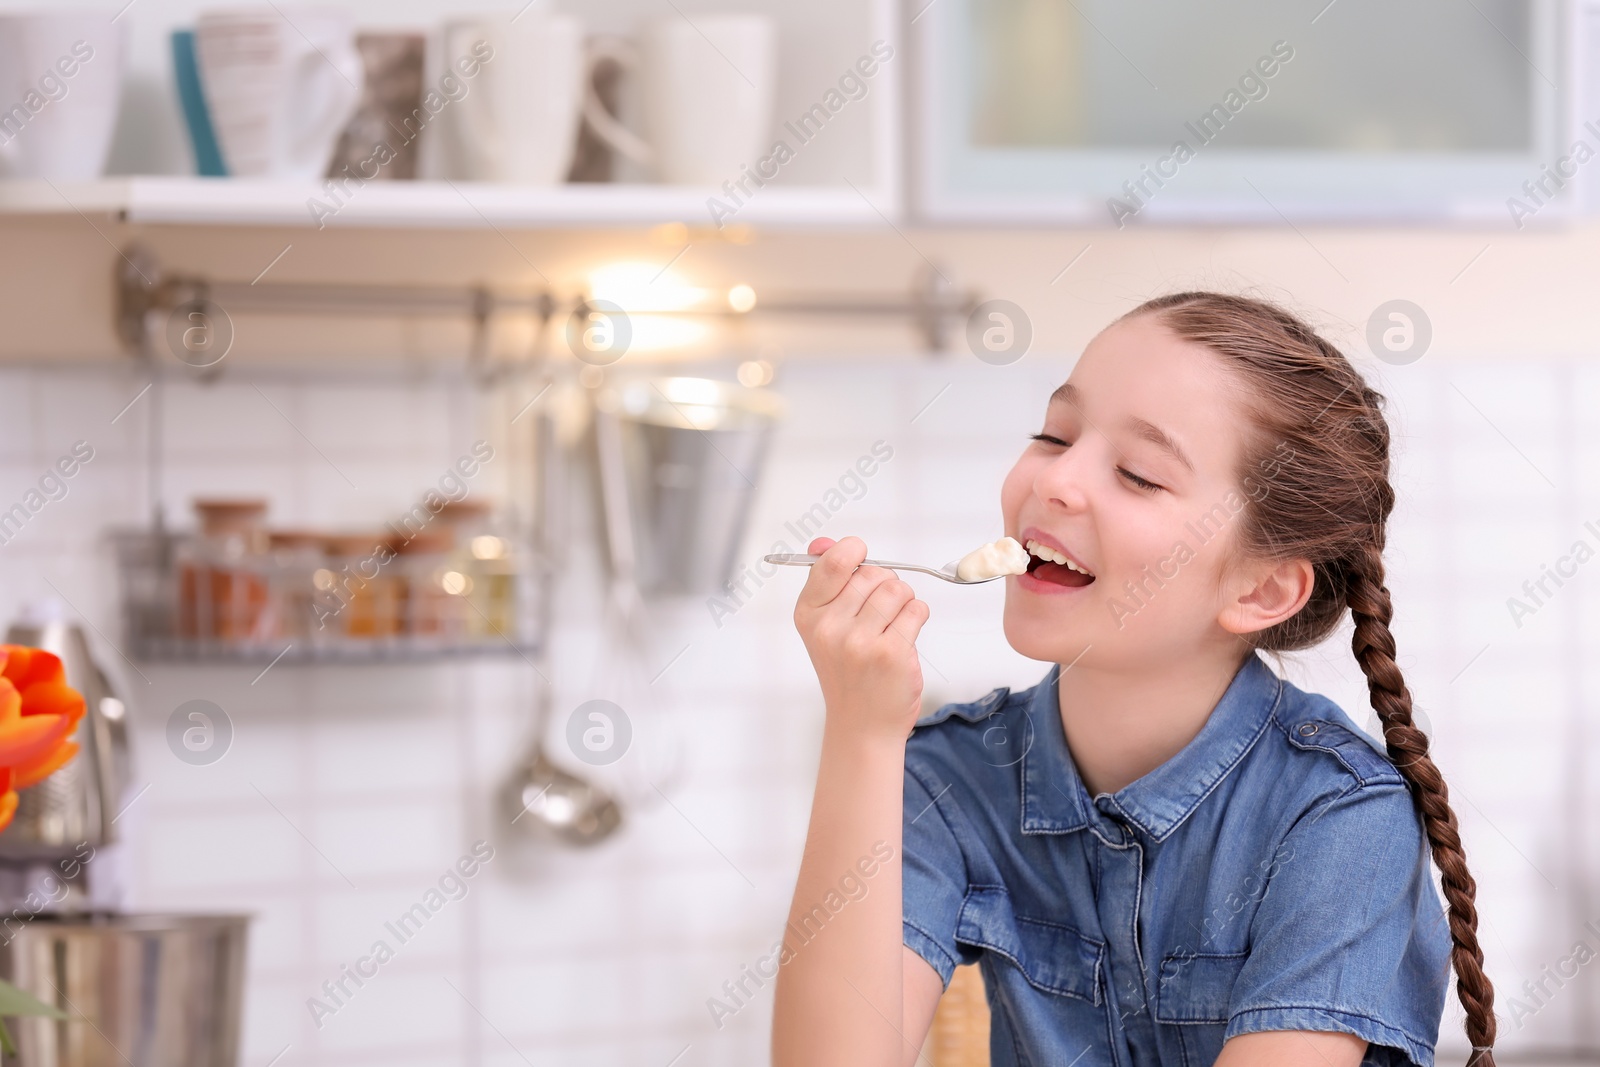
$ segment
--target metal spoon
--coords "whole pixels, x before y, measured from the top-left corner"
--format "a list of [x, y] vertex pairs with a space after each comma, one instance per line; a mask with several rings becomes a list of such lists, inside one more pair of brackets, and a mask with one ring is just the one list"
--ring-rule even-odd
[[[981, 584], [1007, 576], [999, 575], [981, 579], [969, 580], [960, 578], [957, 573], [960, 559], [951, 561], [939, 569], [916, 564], [872, 559], [863, 559], [861, 566], [876, 566], [896, 570], [908, 570], [931, 575], [955, 584]], [[776, 553], [763, 556], [764, 561], [775, 564], [798, 566], [810, 566], [822, 559], [820, 555], [791, 553]]]

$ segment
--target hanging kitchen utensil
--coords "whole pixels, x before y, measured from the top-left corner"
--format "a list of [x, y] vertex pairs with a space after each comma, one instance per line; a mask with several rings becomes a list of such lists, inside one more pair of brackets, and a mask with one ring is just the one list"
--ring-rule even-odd
[[641, 643], [638, 627], [643, 623], [643, 603], [637, 580], [637, 551], [618, 419], [610, 411], [596, 411], [594, 423], [598, 478], [609, 558], [611, 603], [620, 616], [626, 638], [637, 652]]
[[116, 841], [115, 821], [129, 777], [129, 760], [125, 721], [126, 707], [91, 654], [82, 629], [46, 608], [26, 609], [6, 632], [5, 643], [37, 647], [53, 653], [62, 659], [66, 682], [85, 696], [86, 711], [73, 738], [81, 747], [78, 755], [38, 784], [20, 792], [18, 807], [11, 824], [0, 837], [0, 858], [41, 859], [69, 855], [82, 844], [99, 847]]
[[585, 846], [599, 843], [617, 830], [622, 820], [621, 807], [605, 790], [557, 766], [548, 756], [545, 747], [553, 703], [552, 664], [549, 650], [555, 569], [553, 555], [558, 545], [564, 544], [566, 514], [563, 506], [568, 485], [560, 477], [570, 461], [570, 451], [559, 447], [555, 425], [549, 410], [541, 410], [536, 417], [538, 542], [533, 565], [541, 570], [541, 638], [536, 655], [537, 694], [532, 743], [501, 790], [501, 808], [513, 825], [547, 833], [570, 844]]
[[707, 595], [723, 593], [732, 575], [772, 431], [782, 414], [782, 401], [774, 392], [724, 381], [690, 377], [637, 378], [600, 391], [596, 406], [615, 416], [635, 550], [634, 577], [642, 595]]
[[549, 684], [540, 678], [534, 743], [503, 792], [503, 806], [513, 825], [527, 824], [531, 828], [548, 831], [567, 843], [583, 846], [596, 844], [612, 834], [622, 823], [621, 807], [609, 794], [595, 785], [555, 765], [546, 754], [544, 740], [549, 725], [551, 697]]
[[[594, 421], [598, 481], [602, 500], [611, 574], [607, 629], [616, 636], [601, 643], [604, 658], [596, 664], [589, 691], [611, 690], [619, 707], [651, 728], [631, 730], [635, 751], [622, 771], [632, 781], [626, 796], [631, 806], [654, 807], [678, 779], [684, 763], [681, 739], [666, 732], [652, 678], [646, 678], [650, 635], [656, 631], [646, 618], [646, 606], [637, 583], [638, 543], [627, 481], [620, 421], [612, 411], [596, 410]], [[654, 758], [671, 749], [665, 765], [651, 766]]]

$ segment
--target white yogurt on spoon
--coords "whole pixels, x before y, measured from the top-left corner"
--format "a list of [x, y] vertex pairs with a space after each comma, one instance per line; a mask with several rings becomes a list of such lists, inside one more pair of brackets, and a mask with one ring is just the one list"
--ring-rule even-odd
[[1016, 539], [1006, 536], [995, 542], [983, 545], [962, 557], [957, 566], [957, 575], [961, 580], [970, 582], [991, 579], [999, 576], [1026, 573], [1029, 562], [1028, 553]]

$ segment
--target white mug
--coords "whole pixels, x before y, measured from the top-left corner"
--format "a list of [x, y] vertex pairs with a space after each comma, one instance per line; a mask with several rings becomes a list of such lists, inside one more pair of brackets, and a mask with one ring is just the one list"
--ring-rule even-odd
[[720, 185], [765, 153], [771, 132], [776, 73], [776, 30], [772, 19], [758, 14], [697, 14], [689, 17], [671, 16], [653, 21], [641, 36], [637, 49], [601, 41], [592, 46], [632, 70], [641, 102], [646, 133], [639, 137], [609, 114], [591, 90], [584, 100], [584, 117], [596, 134], [621, 154], [652, 169], [659, 181], [676, 184]]
[[125, 27], [113, 24], [102, 12], [0, 15], [0, 172], [10, 177], [81, 181], [98, 178], [104, 168], [120, 104]]
[[365, 72], [349, 19], [343, 13], [324, 9], [268, 8], [208, 11], [198, 16], [195, 34], [197, 63], [221, 153], [230, 176], [256, 176], [316, 181], [324, 176], [340, 134], [359, 104]]
[[[425, 134], [424, 171], [430, 177], [506, 182], [546, 186], [563, 182], [572, 163], [586, 72], [582, 25], [569, 15], [529, 11], [519, 16], [489, 15], [449, 21], [434, 38], [424, 91], [451, 81], [457, 92], [440, 91], [446, 103]], [[476, 74], [470, 81], [462, 76], [463, 62], [477, 57]]]

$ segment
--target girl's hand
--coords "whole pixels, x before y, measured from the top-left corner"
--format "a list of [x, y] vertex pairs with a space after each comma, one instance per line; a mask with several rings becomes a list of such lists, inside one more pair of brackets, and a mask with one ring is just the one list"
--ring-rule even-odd
[[865, 735], [884, 736], [903, 743], [919, 715], [923, 681], [915, 641], [930, 612], [926, 603], [915, 598], [912, 587], [885, 568], [859, 566], [868, 551], [862, 539], [851, 536], [837, 542], [819, 537], [809, 545], [809, 552], [823, 557], [813, 565], [797, 602], [794, 618], [821, 685], [830, 725]]

